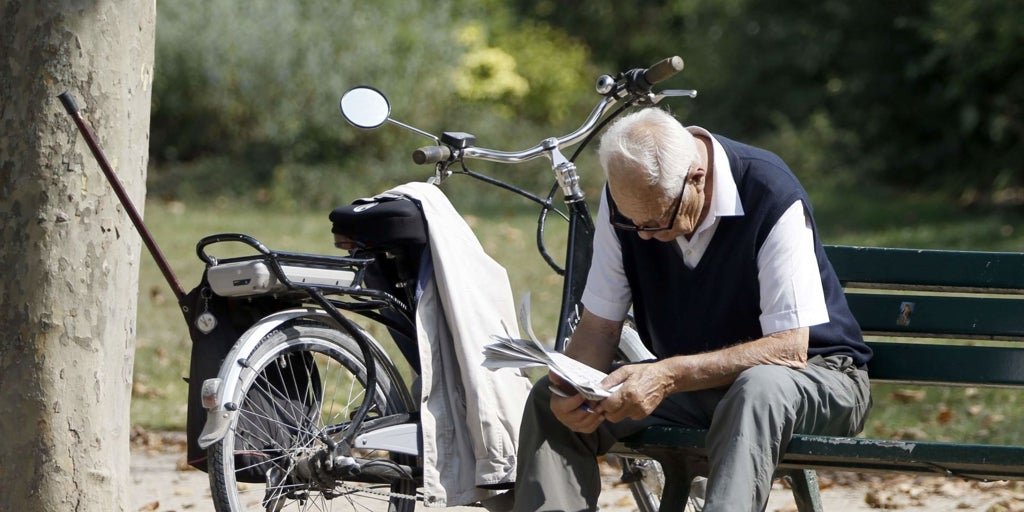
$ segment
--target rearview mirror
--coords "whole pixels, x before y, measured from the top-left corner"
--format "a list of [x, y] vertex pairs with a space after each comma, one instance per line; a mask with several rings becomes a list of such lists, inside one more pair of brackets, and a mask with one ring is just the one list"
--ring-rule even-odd
[[348, 90], [341, 98], [339, 108], [344, 118], [351, 124], [357, 127], [367, 129], [379, 127], [388, 120], [390, 113], [390, 103], [384, 94], [374, 88], [366, 86], [360, 86]]

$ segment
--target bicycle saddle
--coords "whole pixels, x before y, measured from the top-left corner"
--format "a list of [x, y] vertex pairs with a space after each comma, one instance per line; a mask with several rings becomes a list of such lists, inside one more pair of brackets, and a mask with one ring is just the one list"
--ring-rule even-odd
[[403, 196], [384, 195], [368, 199], [358, 199], [351, 204], [335, 208], [328, 217], [332, 222], [332, 233], [348, 238], [367, 248], [418, 245], [426, 244], [428, 240], [425, 221], [422, 212], [414, 202]]

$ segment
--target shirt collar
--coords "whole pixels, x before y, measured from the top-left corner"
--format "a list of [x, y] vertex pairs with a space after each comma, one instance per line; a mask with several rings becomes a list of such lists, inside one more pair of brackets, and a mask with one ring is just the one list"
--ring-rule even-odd
[[712, 141], [714, 166], [712, 172], [713, 188], [711, 201], [707, 217], [698, 228], [698, 232], [715, 222], [717, 217], [736, 216], [744, 216], [744, 211], [728, 158], [724, 148], [707, 129], [697, 126], [686, 127], [691, 134], [707, 137]]

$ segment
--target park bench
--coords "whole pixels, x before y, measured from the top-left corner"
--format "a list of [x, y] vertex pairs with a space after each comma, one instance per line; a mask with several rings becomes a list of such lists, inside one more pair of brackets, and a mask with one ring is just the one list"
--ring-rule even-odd
[[[884, 382], [930, 386], [1006, 387], [1024, 390], [1024, 316], [1024, 253], [947, 251], [835, 246], [825, 248], [844, 288], [849, 304], [874, 352], [868, 371], [873, 383]], [[815, 470], [916, 473], [985, 480], [1024, 480], [1024, 446], [991, 445], [950, 442], [797, 435], [790, 442], [776, 475], [790, 481], [799, 512], [822, 511]], [[665, 471], [665, 489], [660, 510], [682, 511], [688, 497], [692, 478], [706, 473], [705, 431], [678, 427], [650, 427], [618, 444], [612, 453], [643, 455], [659, 461]]]

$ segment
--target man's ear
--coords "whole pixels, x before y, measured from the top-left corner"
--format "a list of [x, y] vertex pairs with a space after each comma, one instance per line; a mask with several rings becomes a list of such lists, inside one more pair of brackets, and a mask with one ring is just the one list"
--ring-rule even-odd
[[703, 191], [706, 182], [707, 172], [704, 167], [698, 167], [690, 172], [685, 180], [694, 186], [699, 191]]

